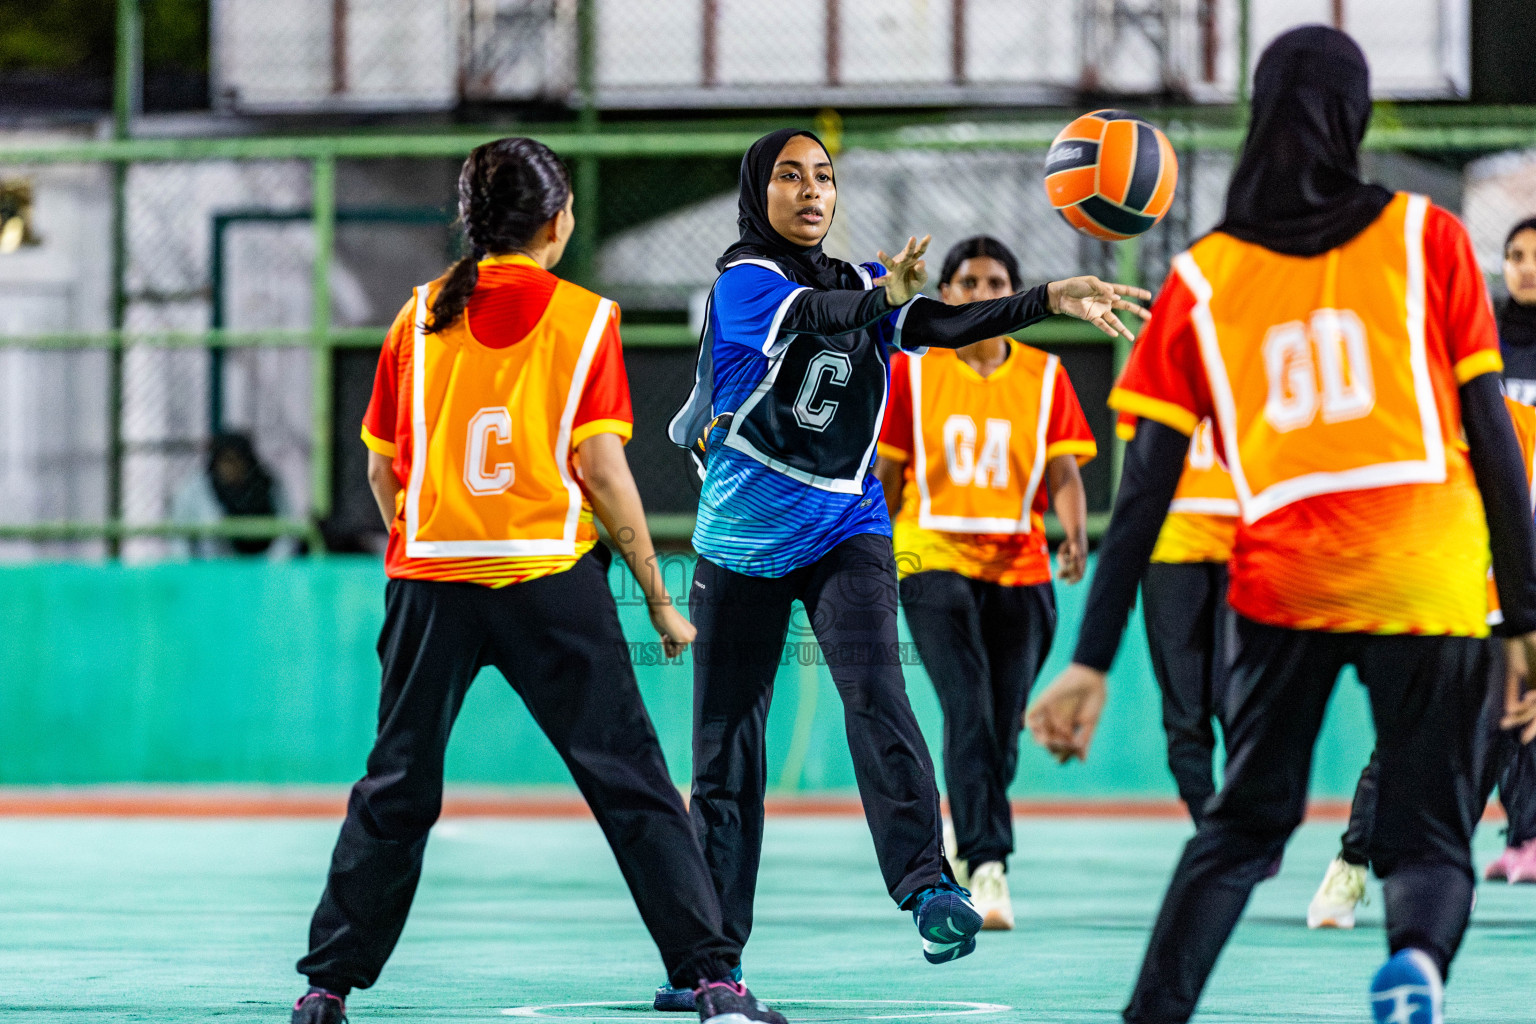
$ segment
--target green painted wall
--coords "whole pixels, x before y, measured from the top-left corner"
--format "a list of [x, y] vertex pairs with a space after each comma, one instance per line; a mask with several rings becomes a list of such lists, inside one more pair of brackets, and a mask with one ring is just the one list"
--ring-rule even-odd
[[[359, 775], [373, 731], [377, 689], [376, 635], [382, 616], [384, 574], [375, 559], [334, 557], [283, 564], [235, 561], [149, 566], [42, 564], [0, 570], [0, 784], [181, 783], [339, 783]], [[1159, 705], [1138, 617], [1112, 676], [1110, 701], [1090, 763], [1059, 767], [1026, 740], [1015, 794], [1022, 797], [1171, 797], [1174, 791], [1163, 760]], [[824, 669], [794, 658], [782, 669], [769, 726], [770, 771], [786, 790], [848, 789], [854, 786], [836, 693]], [[470, 693], [449, 751], [449, 780], [464, 783], [540, 785], [566, 783], [569, 777], [509, 688], [489, 669]], [[1338, 690], [1318, 751], [1313, 788], [1318, 796], [1347, 797], [1373, 740], [1362, 690], [1348, 677]], [[637, 673], [676, 778], [687, 775], [691, 668], [682, 663], [638, 667]], [[1063, 628], [1046, 670], [1047, 676], [1066, 662], [1087, 592], [1086, 585], [1058, 588]], [[939, 749], [940, 717], [931, 686], [920, 667], [908, 668], [909, 693], [934, 751]], [[631, 641], [651, 639], [642, 608], [626, 602], [620, 611]], [[614, 567], [616, 593], [628, 583]], [[678, 565], [674, 593], [688, 568]]]

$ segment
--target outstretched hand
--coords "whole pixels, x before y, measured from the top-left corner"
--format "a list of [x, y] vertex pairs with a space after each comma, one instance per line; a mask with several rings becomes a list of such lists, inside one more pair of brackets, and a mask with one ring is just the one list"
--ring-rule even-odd
[[1063, 765], [1074, 757], [1085, 761], [1106, 700], [1107, 692], [1105, 673], [1073, 662], [1064, 670], [1039, 695], [1024, 716], [1024, 724], [1037, 742]]
[[885, 286], [888, 304], [900, 307], [920, 292], [927, 279], [926, 264], [923, 257], [931, 241], [931, 235], [925, 235], [920, 241], [911, 236], [901, 251], [894, 256], [889, 256], [883, 251], [876, 252], [879, 262], [887, 268], [887, 274], [873, 282], [877, 286]]
[[1140, 304], [1128, 301], [1126, 296], [1150, 301], [1151, 293], [1145, 289], [1103, 281], [1096, 277], [1088, 275], [1048, 283], [1047, 287], [1048, 305], [1053, 313], [1065, 314], [1089, 322], [1111, 337], [1119, 336], [1134, 341], [1135, 336], [1112, 312], [1116, 310], [1132, 313], [1143, 320], [1150, 319], [1150, 312]]

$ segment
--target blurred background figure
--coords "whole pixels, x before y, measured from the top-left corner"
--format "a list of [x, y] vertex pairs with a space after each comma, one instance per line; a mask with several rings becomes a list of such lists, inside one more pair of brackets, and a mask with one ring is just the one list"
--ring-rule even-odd
[[1498, 311], [1500, 342], [1505, 364], [1505, 389], [1510, 398], [1527, 405], [1536, 405], [1536, 216], [1518, 222], [1507, 235], [1504, 247], [1503, 275], [1509, 296]]
[[[293, 513], [278, 479], [263, 465], [250, 438], [243, 433], [220, 433], [211, 440], [204, 470], [186, 479], [172, 499], [171, 522], [186, 526], [218, 524], [235, 517], [287, 518]], [[290, 557], [299, 550], [294, 538], [228, 538], [202, 537], [180, 541], [178, 554], [202, 558], [264, 554], [272, 558]]]

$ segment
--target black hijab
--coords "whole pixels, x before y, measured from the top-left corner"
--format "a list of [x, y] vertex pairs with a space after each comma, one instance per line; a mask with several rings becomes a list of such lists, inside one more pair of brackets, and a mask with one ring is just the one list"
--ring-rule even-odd
[[810, 247], [798, 247], [776, 231], [768, 219], [766, 194], [779, 154], [791, 139], [803, 135], [826, 147], [813, 132], [796, 129], [780, 129], [757, 140], [744, 155], [740, 169], [738, 214], [739, 240], [728, 247], [716, 263], [717, 270], [722, 271], [731, 263], [746, 259], [770, 260], [796, 283], [820, 289], [863, 288], [862, 280], [850, 264], [826, 255], [820, 243]]
[[1229, 188], [1224, 219], [1216, 229], [1286, 255], [1315, 256], [1343, 244], [1372, 223], [1394, 196], [1389, 190], [1359, 180], [1358, 150], [1370, 118], [1369, 69], [1363, 52], [1348, 35], [1324, 25], [1296, 28], [1279, 36], [1264, 52], [1256, 68], [1249, 131]]
[[[1507, 350], [1512, 347], [1527, 347], [1536, 346], [1536, 305], [1523, 305], [1510, 297], [1502, 304], [1498, 314], [1498, 322], [1501, 346]], [[1529, 218], [1515, 225], [1508, 233], [1504, 245], [1505, 252], [1516, 235], [1525, 230], [1536, 230], [1536, 218]]]
[[[273, 492], [273, 479], [259, 461], [249, 437], [238, 433], [224, 433], [215, 436], [211, 443], [207, 466], [207, 473], [217, 501], [228, 516], [272, 516], [276, 513]], [[217, 466], [224, 459], [233, 459], [241, 465], [242, 473], [237, 479], [227, 480], [220, 476]]]

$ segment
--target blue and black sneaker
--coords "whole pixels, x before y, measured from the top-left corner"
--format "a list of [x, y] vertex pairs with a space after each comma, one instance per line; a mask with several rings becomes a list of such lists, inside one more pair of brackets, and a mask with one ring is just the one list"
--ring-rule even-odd
[[1440, 973], [1434, 961], [1423, 951], [1411, 948], [1398, 951], [1378, 970], [1371, 984], [1371, 1007], [1375, 1024], [1443, 1024], [1443, 987]]
[[787, 1024], [786, 1018], [758, 999], [739, 981], [706, 981], [701, 979], [699, 987], [695, 993], [695, 1001], [701, 1024]]
[[970, 902], [968, 891], [953, 882], [946, 880], [913, 896], [912, 911], [916, 925], [923, 942], [923, 955], [928, 962], [936, 964], [955, 960], [974, 952], [976, 946], [975, 935], [982, 928], [983, 919]]
[[[679, 988], [665, 984], [656, 990], [653, 1005], [654, 1011], [669, 1012], [693, 1012], [696, 1008], [695, 990], [691, 988]], [[741, 983], [743, 977], [742, 969], [739, 965], [731, 970], [730, 981]]]
[[312, 986], [306, 993], [297, 1000], [293, 1007], [292, 1024], [346, 1024], [347, 1020], [344, 998], [325, 989]]

